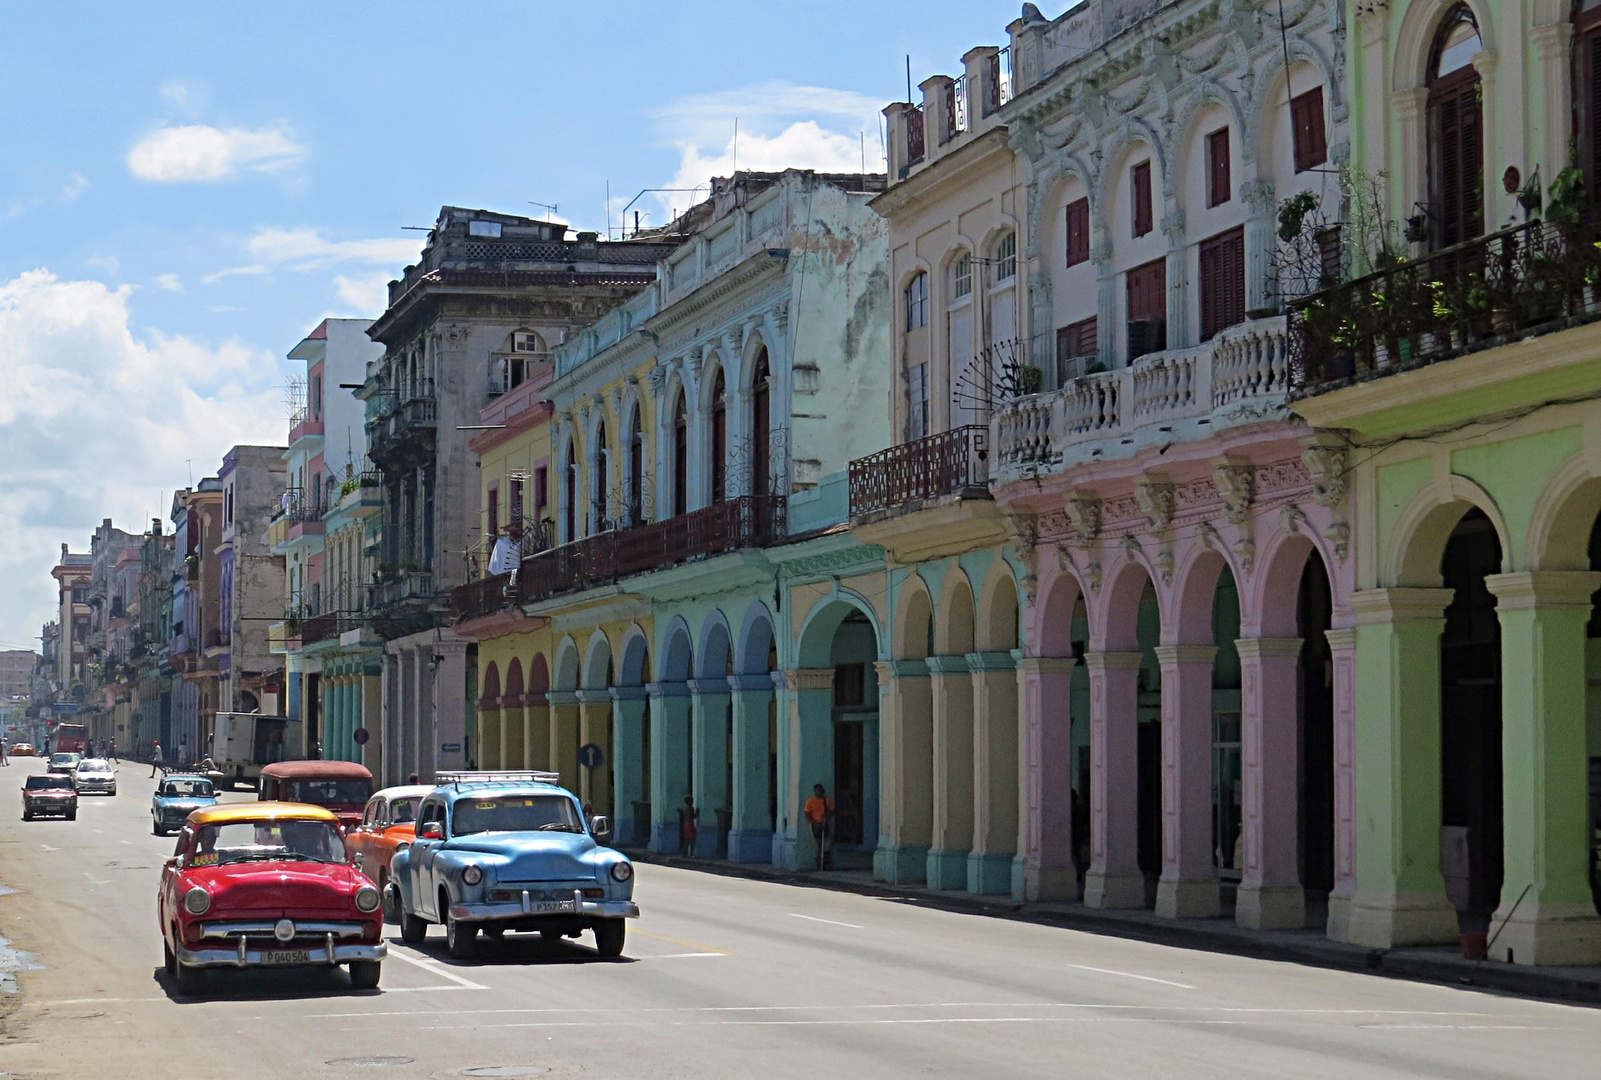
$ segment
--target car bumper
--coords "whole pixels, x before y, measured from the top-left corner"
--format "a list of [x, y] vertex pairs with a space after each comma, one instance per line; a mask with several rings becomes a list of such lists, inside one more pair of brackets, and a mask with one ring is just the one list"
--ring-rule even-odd
[[114, 793], [117, 785], [115, 781], [94, 781], [90, 782], [78, 782], [77, 787], [78, 794], [97, 793]]
[[630, 900], [593, 900], [577, 899], [573, 905], [557, 910], [540, 910], [540, 905], [546, 901], [532, 901], [526, 891], [520, 901], [465, 903], [451, 904], [450, 917], [462, 922], [513, 922], [545, 916], [553, 918], [604, 919], [638, 918], [640, 914], [637, 904]]
[[29, 812], [38, 815], [64, 815], [77, 809], [77, 800], [61, 800], [63, 801], [40, 802], [26, 803], [25, 807]]
[[[199, 967], [257, 967], [274, 968], [306, 965], [281, 963], [272, 957], [285, 951], [281, 949], [250, 949], [241, 938], [240, 947], [208, 949], [178, 949], [177, 956], [184, 965]], [[326, 944], [309, 950], [309, 959], [304, 963], [313, 966], [335, 966], [356, 961], [381, 961], [387, 956], [387, 944], [383, 942], [372, 944], [338, 944], [330, 941]]]

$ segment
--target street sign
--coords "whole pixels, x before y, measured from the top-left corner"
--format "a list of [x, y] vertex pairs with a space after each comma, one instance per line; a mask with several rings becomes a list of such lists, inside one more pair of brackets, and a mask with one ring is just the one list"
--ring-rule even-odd
[[459, 753], [462, 749], [462, 743], [445, 743], [441, 744], [441, 753]]
[[593, 769], [602, 765], [606, 759], [604, 753], [598, 745], [590, 743], [580, 747], [578, 751], [578, 760], [582, 766]]
[[358, 727], [352, 734], [353, 741], [359, 746], [363, 746], [370, 740], [370, 733], [365, 727]]

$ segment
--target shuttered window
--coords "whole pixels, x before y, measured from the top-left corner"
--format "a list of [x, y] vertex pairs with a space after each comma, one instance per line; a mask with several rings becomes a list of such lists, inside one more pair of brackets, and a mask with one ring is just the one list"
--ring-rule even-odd
[[1322, 87], [1316, 87], [1292, 98], [1291, 107], [1292, 137], [1296, 172], [1302, 172], [1323, 165], [1327, 162], [1327, 147]]
[[1070, 267], [1088, 261], [1090, 245], [1089, 233], [1090, 225], [1088, 198], [1081, 198], [1069, 204], [1066, 208], [1065, 218], [1066, 232], [1066, 266]]
[[1218, 331], [1244, 321], [1245, 289], [1243, 229], [1236, 229], [1202, 242], [1199, 249], [1201, 340], [1210, 340]]
[[1146, 160], [1133, 166], [1130, 175], [1132, 235], [1137, 238], [1152, 232], [1153, 224], [1151, 176], [1150, 162]]
[[1576, 28], [1581, 32], [1575, 43], [1574, 76], [1575, 134], [1579, 166], [1585, 171], [1587, 188], [1592, 193], [1598, 190], [1597, 184], [1601, 179], [1601, 24], [1601, 10], [1592, 9], [1575, 18]]
[[1095, 316], [1061, 327], [1057, 332], [1057, 355], [1059, 360], [1066, 360], [1079, 357], [1092, 356], [1097, 353], [1097, 339], [1098, 325]]
[[1161, 350], [1165, 345], [1166, 297], [1166, 259], [1158, 259], [1128, 271], [1126, 278], [1126, 304], [1128, 323], [1128, 358], [1130, 362], [1147, 353]]
[[1207, 207], [1214, 207], [1229, 201], [1231, 196], [1230, 142], [1228, 129], [1224, 128], [1207, 135], [1208, 180]]
[[1445, 247], [1481, 236], [1484, 232], [1483, 189], [1482, 105], [1480, 99], [1480, 81], [1476, 72], [1469, 67], [1442, 80], [1430, 91], [1432, 201], [1437, 210], [1438, 227], [1437, 246]]

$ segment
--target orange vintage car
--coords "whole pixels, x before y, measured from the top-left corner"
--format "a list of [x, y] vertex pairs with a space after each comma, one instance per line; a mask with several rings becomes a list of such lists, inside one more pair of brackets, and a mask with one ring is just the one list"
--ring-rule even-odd
[[358, 860], [363, 872], [382, 888], [388, 884], [392, 858], [400, 846], [411, 843], [415, 834], [415, 819], [417, 808], [422, 799], [434, 789], [432, 785], [410, 785], [385, 788], [375, 793], [367, 803], [361, 821], [346, 832], [345, 845], [351, 860]]

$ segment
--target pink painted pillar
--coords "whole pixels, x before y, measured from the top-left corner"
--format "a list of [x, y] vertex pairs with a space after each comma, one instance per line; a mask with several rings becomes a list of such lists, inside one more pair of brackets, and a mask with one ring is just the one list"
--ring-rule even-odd
[[1073, 659], [1028, 657], [1017, 661], [1021, 700], [1023, 782], [1018, 848], [1021, 858], [1021, 879], [1014, 877], [1013, 897], [1025, 901], [1079, 899], [1079, 885], [1072, 849], [1072, 746], [1069, 708]]
[[1244, 867], [1236, 905], [1236, 922], [1248, 929], [1291, 929], [1305, 926], [1305, 902], [1298, 866], [1298, 786], [1299, 764], [1298, 665], [1301, 646], [1300, 638], [1245, 638], [1237, 641], [1242, 677], [1242, 731]]
[[1163, 866], [1156, 899], [1156, 914], [1170, 918], [1216, 917], [1222, 912], [1219, 885], [1212, 850], [1212, 680], [1215, 645], [1168, 645], [1154, 649], [1161, 668], [1162, 841]]
[[1334, 884], [1330, 895], [1326, 934], [1331, 940], [1348, 941], [1351, 905], [1356, 892], [1356, 703], [1355, 698], [1356, 628], [1336, 628], [1325, 631], [1332, 655], [1334, 704], [1334, 791], [1335, 807], [1334, 860]]
[[1088, 652], [1085, 657], [1091, 688], [1091, 865], [1086, 877], [1084, 903], [1096, 908], [1137, 908], [1145, 906], [1145, 882], [1138, 863], [1138, 752], [1137, 703], [1140, 652]]

